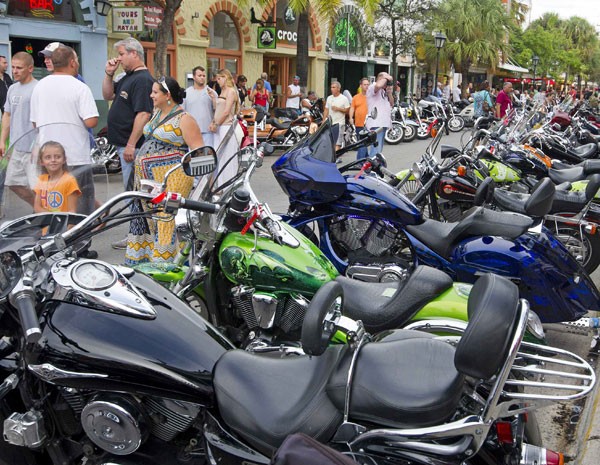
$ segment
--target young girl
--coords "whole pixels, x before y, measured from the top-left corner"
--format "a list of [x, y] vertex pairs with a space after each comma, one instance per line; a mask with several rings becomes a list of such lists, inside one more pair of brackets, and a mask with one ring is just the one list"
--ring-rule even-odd
[[59, 142], [49, 141], [42, 145], [40, 149], [39, 160], [43, 173], [39, 176], [38, 181], [34, 189], [35, 194], [34, 207], [34, 212], [38, 213], [43, 212], [76, 212], [78, 197], [82, 194], [75, 179], [68, 171], [66, 161], [65, 149]]

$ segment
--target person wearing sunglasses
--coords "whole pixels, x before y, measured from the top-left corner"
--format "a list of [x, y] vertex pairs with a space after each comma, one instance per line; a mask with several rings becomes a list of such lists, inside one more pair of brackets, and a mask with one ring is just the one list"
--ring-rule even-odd
[[[138, 190], [143, 179], [151, 180], [162, 183], [167, 170], [180, 163], [181, 157], [188, 151], [205, 145], [198, 124], [192, 116], [184, 111], [181, 105], [185, 96], [185, 92], [173, 77], [165, 77], [154, 82], [150, 96], [154, 104], [153, 116], [143, 129], [145, 139], [136, 156], [134, 170], [134, 190]], [[172, 260], [179, 249], [174, 218], [165, 214], [158, 214], [159, 220], [138, 217], [131, 220], [124, 263], [131, 265], [149, 262], [168, 262]], [[190, 195], [194, 179], [184, 174], [182, 170], [178, 170], [168, 178], [166, 190], [170, 192], [177, 192], [186, 197]], [[132, 212], [143, 212], [144, 204], [138, 200], [132, 204]]]

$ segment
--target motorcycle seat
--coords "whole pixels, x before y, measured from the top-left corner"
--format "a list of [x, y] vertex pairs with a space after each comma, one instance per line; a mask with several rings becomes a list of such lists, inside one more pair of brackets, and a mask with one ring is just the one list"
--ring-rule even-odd
[[376, 333], [388, 329], [398, 328], [407, 322], [428, 302], [452, 286], [453, 281], [447, 274], [437, 269], [426, 266], [418, 266], [406, 281], [381, 283], [363, 282], [340, 276], [335, 279], [342, 286], [344, 298], [343, 315], [356, 320], [361, 320], [369, 333]]
[[437, 105], [435, 104], [437, 103], [424, 100], [420, 100], [418, 103], [418, 106], [424, 108], [433, 107]]
[[556, 169], [552, 168], [548, 169], [548, 177], [556, 184], [561, 184], [567, 182], [571, 183], [585, 179], [586, 175], [585, 171], [583, 166], [576, 166], [572, 168], [560, 169]]
[[273, 126], [278, 129], [288, 129], [293, 121], [291, 119], [285, 118], [281, 117], [283, 118], [270, 118], [266, 121]]
[[531, 194], [516, 193], [503, 190], [494, 190], [494, 203], [499, 206], [502, 210], [520, 213], [528, 216], [540, 218], [550, 212], [557, 194], [553, 182], [548, 178], [543, 178], [534, 188]]
[[586, 191], [579, 191], [557, 190], [554, 199], [552, 206], [551, 213], [579, 213], [591, 199], [593, 199], [600, 187], [600, 174], [595, 174], [590, 178], [585, 190]]
[[572, 155], [575, 155], [583, 159], [588, 159], [595, 156], [598, 152], [598, 143], [590, 143], [588, 144], [582, 145], [578, 147], [570, 148], [566, 151]]
[[525, 233], [535, 223], [532, 219], [519, 213], [494, 211], [481, 207], [474, 207], [467, 211], [461, 221], [453, 223], [444, 223], [433, 220], [426, 220], [418, 225], [409, 225], [405, 227], [407, 231], [442, 257], [449, 259], [455, 246], [464, 239], [481, 236], [497, 236], [512, 240]]
[[[353, 375], [350, 409], [350, 418], [392, 427], [425, 427], [440, 424], [449, 419], [456, 410], [464, 387], [464, 378], [454, 366], [455, 349], [448, 344], [436, 339], [433, 335], [417, 331], [403, 330], [394, 330], [378, 341], [367, 344], [361, 349]], [[348, 352], [332, 377], [327, 390], [338, 409], [343, 411], [348, 372], [352, 355]]]
[[348, 347], [341, 345], [328, 348], [323, 355], [316, 357], [303, 356], [282, 358], [256, 354], [241, 350], [232, 350], [225, 353], [219, 360], [214, 369], [213, 383], [217, 401], [221, 415], [226, 424], [265, 455], [270, 456], [289, 434], [302, 432], [322, 442], [328, 441], [335, 432], [342, 420], [342, 415], [327, 395], [326, 389], [329, 378]]
[[[505, 362], [518, 313], [518, 288], [508, 280], [495, 275], [487, 274], [479, 279], [472, 288], [468, 303], [469, 323], [460, 341], [455, 349], [430, 335], [415, 331], [397, 330], [383, 336], [378, 341], [367, 344], [361, 349], [353, 376], [350, 409], [350, 417], [392, 427], [424, 427], [442, 423], [450, 417], [458, 404], [463, 387], [463, 374], [479, 379], [490, 379], [499, 372]], [[327, 390], [338, 407], [343, 409], [350, 353], [345, 353], [342, 364], [336, 369]]]

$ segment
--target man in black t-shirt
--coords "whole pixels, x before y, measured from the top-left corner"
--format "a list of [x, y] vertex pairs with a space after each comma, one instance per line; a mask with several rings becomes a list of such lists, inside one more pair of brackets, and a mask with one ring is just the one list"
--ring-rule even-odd
[[6, 57], [0, 54], [0, 82], [0, 100], [0, 111], [3, 113], [7, 95], [8, 89], [13, 83], [12, 79], [6, 72], [8, 68], [8, 63]]
[[[102, 85], [102, 91], [104, 99], [113, 101], [108, 114], [108, 142], [116, 146], [121, 160], [123, 179], [125, 190], [133, 189], [134, 162], [136, 153], [143, 142], [143, 127], [150, 119], [153, 109], [153, 103], [150, 97], [154, 80], [144, 63], [144, 51], [142, 46], [135, 38], [127, 38], [117, 42], [114, 46], [118, 56], [107, 61], [105, 68], [105, 74]], [[112, 244], [114, 248], [126, 249], [126, 239]], [[123, 68], [124, 74], [112, 80], [119, 65]]]

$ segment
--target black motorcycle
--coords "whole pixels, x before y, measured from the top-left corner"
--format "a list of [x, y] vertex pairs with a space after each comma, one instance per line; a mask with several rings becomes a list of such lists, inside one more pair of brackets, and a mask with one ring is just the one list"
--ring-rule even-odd
[[[118, 203], [137, 197], [151, 206], [149, 214], [160, 212], [175, 214], [179, 208], [214, 213], [224, 206], [185, 199], [175, 193], [126, 192], [117, 196], [75, 226], [23, 254], [7, 251], [0, 253], [0, 375], [0, 406], [4, 440], [0, 444], [0, 464], [120, 464], [268, 464], [271, 456], [289, 434], [302, 433], [339, 450], [352, 452], [358, 463], [397, 464], [534, 463], [560, 464], [561, 455], [542, 448], [533, 410], [550, 401], [577, 399], [587, 395], [595, 385], [594, 371], [586, 361], [566, 351], [523, 341], [529, 312], [527, 301], [519, 300], [517, 287], [505, 278], [485, 274], [473, 287], [469, 300], [470, 321], [462, 337], [439, 338], [417, 331], [395, 330], [372, 337], [361, 330], [351, 345], [330, 345], [343, 297], [339, 282], [325, 284], [310, 303], [302, 332], [303, 354], [277, 346], [264, 355], [233, 349], [233, 345], [215, 328], [167, 290], [135, 270], [77, 257], [75, 245], [113, 224], [131, 219], [127, 205], [117, 210]], [[183, 157], [183, 167], [188, 175], [206, 175], [217, 163], [213, 149], [200, 148]]]

